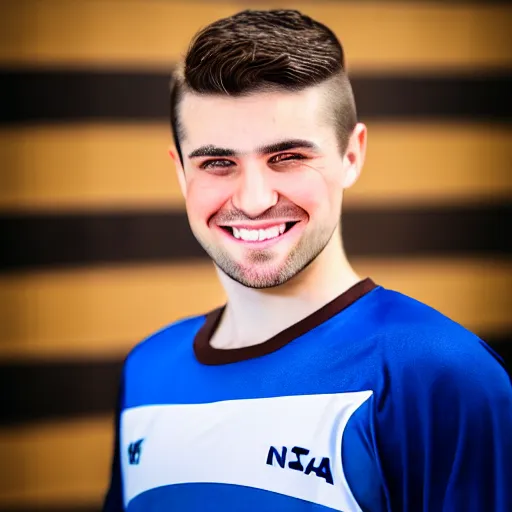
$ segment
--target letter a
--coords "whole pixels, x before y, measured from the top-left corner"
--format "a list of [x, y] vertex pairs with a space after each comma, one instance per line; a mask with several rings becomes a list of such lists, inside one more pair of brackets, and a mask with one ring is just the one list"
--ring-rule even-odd
[[333, 479], [330, 467], [330, 461], [328, 457], [324, 457], [318, 467], [314, 467], [315, 457], [310, 461], [305, 471], [305, 474], [309, 474], [314, 471], [317, 477], [324, 478], [326, 482], [333, 485]]

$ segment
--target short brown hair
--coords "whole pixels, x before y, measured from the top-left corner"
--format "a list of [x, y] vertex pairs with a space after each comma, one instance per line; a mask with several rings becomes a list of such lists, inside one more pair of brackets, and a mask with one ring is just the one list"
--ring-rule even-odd
[[171, 126], [180, 160], [182, 156], [179, 141], [183, 134], [178, 115], [178, 107], [184, 91], [190, 91], [198, 94], [240, 96], [262, 91], [277, 90], [297, 91], [329, 81], [332, 81], [332, 113], [337, 132], [340, 149], [344, 152], [348, 143], [348, 139], [357, 122], [356, 110], [351, 88], [346, 72], [343, 48], [336, 36], [329, 28], [296, 10], [246, 10], [230, 17], [218, 20], [200, 31], [192, 41], [182, 65], [173, 74], [171, 82]]

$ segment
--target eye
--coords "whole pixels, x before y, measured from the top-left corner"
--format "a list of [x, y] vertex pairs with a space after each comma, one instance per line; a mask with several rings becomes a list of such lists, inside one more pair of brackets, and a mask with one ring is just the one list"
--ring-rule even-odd
[[282, 153], [277, 155], [276, 155], [269, 160], [269, 163], [274, 164], [278, 164], [284, 162], [302, 160], [307, 159], [304, 155], [296, 153]]
[[233, 166], [234, 164], [232, 161], [223, 159], [217, 159], [215, 160], [208, 160], [201, 163], [199, 167], [206, 170], [225, 169], [225, 168]]

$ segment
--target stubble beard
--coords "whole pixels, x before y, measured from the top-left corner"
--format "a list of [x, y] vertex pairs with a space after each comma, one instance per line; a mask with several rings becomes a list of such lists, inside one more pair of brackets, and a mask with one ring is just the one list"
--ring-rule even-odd
[[204, 249], [219, 269], [232, 279], [246, 287], [256, 289], [273, 288], [284, 284], [300, 273], [312, 263], [323, 251], [331, 239], [337, 226], [332, 229], [325, 228], [302, 238], [290, 252], [283, 263], [273, 264], [275, 255], [272, 249], [260, 250], [252, 250], [248, 252], [247, 262], [242, 264], [232, 258], [230, 254], [222, 248], [203, 243], [199, 238], [198, 240]]

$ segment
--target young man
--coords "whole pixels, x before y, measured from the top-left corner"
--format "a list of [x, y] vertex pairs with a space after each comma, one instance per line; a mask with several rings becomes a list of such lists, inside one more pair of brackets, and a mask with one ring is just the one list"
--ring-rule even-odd
[[366, 127], [357, 121], [353, 95], [345, 72], [342, 46], [329, 29], [296, 11], [246, 11], [208, 26], [196, 37], [172, 86], [171, 103], [175, 161], [192, 231], [212, 259], [228, 297], [227, 305], [208, 314], [178, 321], [138, 345], [125, 360], [111, 485], [104, 511], [312, 511], [503, 512], [512, 510], [512, 392], [510, 380], [495, 354], [477, 337], [430, 307], [357, 276], [344, 254], [340, 231], [342, 192], [357, 180], [365, 159]]

